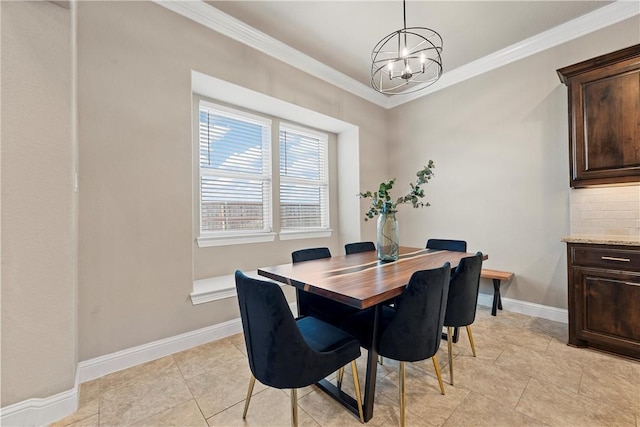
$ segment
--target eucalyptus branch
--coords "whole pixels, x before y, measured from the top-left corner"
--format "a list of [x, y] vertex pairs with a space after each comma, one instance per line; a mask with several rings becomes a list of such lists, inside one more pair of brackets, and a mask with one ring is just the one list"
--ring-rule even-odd
[[428, 164], [416, 173], [417, 177], [415, 183], [410, 183], [410, 189], [407, 194], [393, 201], [391, 197], [390, 192], [396, 182], [395, 178], [389, 180], [380, 184], [378, 191], [373, 193], [369, 191], [358, 193], [359, 198], [371, 199], [372, 203], [368, 211], [365, 215], [365, 222], [380, 214], [396, 210], [397, 205], [411, 203], [413, 208], [431, 206], [428, 202], [424, 203], [419, 200], [425, 197], [425, 193], [422, 187], [434, 176], [433, 169], [436, 167], [433, 161], [429, 160]]

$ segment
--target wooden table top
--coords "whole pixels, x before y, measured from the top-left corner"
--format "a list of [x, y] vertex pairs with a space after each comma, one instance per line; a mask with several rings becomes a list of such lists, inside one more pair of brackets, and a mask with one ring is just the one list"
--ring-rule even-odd
[[305, 291], [326, 297], [360, 309], [367, 308], [400, 295], [408, 282], [413, 272], [441, 267], [445, 262], [449, 262], [452, 268], [456, 267], [462, 258], [475, 255], [469, 253], [440, 250], [400, 247], [398, 260], [393, 262], [380, 262], [375, 251], [359, 253], [297, 263], [284, 264], [276, 266], [259, 268], [258, 274], [273, 280], [294, 286]]

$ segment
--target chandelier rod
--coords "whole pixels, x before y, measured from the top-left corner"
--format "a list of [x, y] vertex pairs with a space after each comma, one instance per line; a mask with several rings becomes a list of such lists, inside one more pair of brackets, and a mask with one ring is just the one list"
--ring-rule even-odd
[[407, 41], [406, 28], [407, 28], [406, 21], [406, 0], [403, 0], [403, 13], [404, 31], [405, 29], [404, 38], [404, 47], [406, 50], [407, 45]]
[[[406, 0], [403, 0], [403, 12], [404, 32], [404, 47], [403, 54], [405, 50], [406, 52], [407, 46], [407, 35], [406, 31], [407, 27], [406, 22]], [[405, 66], [406, 64], [406, 57], [405, 59]], [[399, 54], [400, 57], [400, 52], [398, 52]]]
[[407, 27], [406, 22], [406, 2], [407, 1], [403, 0], [403, 8], [404, 26], [405, 31]]

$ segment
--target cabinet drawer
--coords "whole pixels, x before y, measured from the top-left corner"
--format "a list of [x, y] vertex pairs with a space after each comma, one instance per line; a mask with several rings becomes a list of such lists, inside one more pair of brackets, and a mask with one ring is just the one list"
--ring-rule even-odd
[[640, 271], [640, 250], [636, 249], [613, 249], [597, 247], [573, 246], [571, 251], [572, 257], [571, 261], [574, 266], [579, 266], [596, 267], [617, 270]]

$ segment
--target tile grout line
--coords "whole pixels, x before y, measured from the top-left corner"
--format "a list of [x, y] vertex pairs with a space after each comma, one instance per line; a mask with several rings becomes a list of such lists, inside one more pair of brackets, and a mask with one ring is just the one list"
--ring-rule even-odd
[[[518, 400], [514, 406], [514, 410], [516, 410], [517, 412], [517, 407], [522, 399], [533, 377], [529, 375], [529, 380], [528, 378], [527, 383], [524, 388]], [[518, 412], [522, 413], [520, 411], [518, 411]], [[522, 415], [527, 415], [525, 414], [524, 414]]]
[[581, 395], [580, 391], [582, 387], [582, 384], [585, 373], [585, 366], [581, 364], [581, 371], [580, 380], [578, 383], [578, 387], [577, 394], [580, 395]]
[[180, 365], [174, 356], [175, 353], [170, 355], [177, 367], [179, 372], [181, 375], [197, 408], [204, 421], [208, 424], [207, 419], [202, 410], [196, 398], [193, 393], [193, 391], [188, 382]]
[[468, 392], [466, 396], [459, 402], [451, 412], [449, 415], [442, 424], [443, 425], [447, 423], [448, 421], [462, 405], [464, 403], [471, 393], [474, 393], [474, 391], [470, 389], [466, 389]]
[[[548, 361], [556, 360], [576, 364], [576, 368], [579, 367], [581, 372], [578, 383], [577, 392], [566, 388], [564, 386], [571, 383], [571, 379], [567, 382], [563, 382], [560, 384], [549, 382], [545, 379], [528, 374], [526, 383], [514, 407], [518, 413], [527, 418], [541, 423], [547, 425], [545, 422], [520, 411], [525, 408], [516, 409], [522, 402], [525, 406], [528, 400], [524, 400], [525, 392], [531, 394], [536, 387], [532, 385], [534, 380], [557, 387], [563, 393], [571, 393], [582, 398], [586, 398], [590, 401], [593, 400], [592, 404], [597, 406], [600, 403], [592, 397], [580, 393], [584, 390], [588, 365], [590, 359], [585, 357], [578, 358], [578, 361], [574, 360], [573, 353], [565, 351], [554, 343], [554, 338], [560, 342], [564, 341], [560, 338], [556, 338], [558, 335], [558, 329], [552, 325], [545, 328], [545, 324], [540, 324], [531, 320], [535, 318], [529, 318], [525, 323], [514, 329], [508, 325], [496, 324], [496, 330], [499, 336], [508, 332], [510, 338], [513, 339], [512, 333], [517, 333], [518, 327], [524, 332], [531, 332], [549, 338], [544, 351], [533, 350], [515, 343], [508, 341], [504, 341], [504, 346], [496, 344], [497, 356], [495, 358], [483, 359], [487, 364], [492, 366], [505, 372], [505, 375], [509, 375], [509, 372], [518, 372], [512, 370], [497, 363], [505, 354], [510, 349], [516, 348], [534, 353], [544, 358], [548, 358]], [[88, 419], [97, 415], [98, 424], [100, 421], [103, 409], [103, 394], [105, 383], [102, 378], [97, 378], [98, 398], [98, 405], [97, 414], [95, 413], [81, 419], [73, 422], [78, 423], [84, 420]], [[177, 367], [181, 377], [188, 387], [191, 397], [195, 402], [201, 417], [208, 423], [197, 400], [194, 395], [194, 392], [188, 383], [184, 373], [173, 354], [171, 355], [173, 361]], [[453, 414], [458, 412], [463, 402], [468, 399], [469, 393], [477, 393], [470, 390], [460, 403], [458, 403], [444, 419], [444, 423], [448, 422]], [[630, 413], [634, 418], [629, 417], [630, 425], [635, 425], [639, 427], [640, 418], [640, 414], [634, 414], [632, 410]], [[219, 411], [210, 417], [209, 419], [237, 405], [243, 405], [246, 400], [246, 398]], [[299, 409], [306, 414], [320, 427], [325, 427], [314, 418], [309, 411], [299, 406]], [[427, 369], [426, 365], [416, 365], [415, 368], [420, 372], [432, 373], [432, 370]], [[393, 373], [393, 369], [385, 370], [379, 374], [379, 378], [383, 378]], [[467, 357], [462, 351], [454, 355], [454, 360], [461, 360]], [[492, 326], [491, 318], [487, 318], [482, 324], [484, 326]], [[152, 414], [141, 420], [136, 422], [141, 422], [159, 414]], [[233, 342], [230, 343], [242, 354], [242, 350]], [[251, 394], [255, 396], [270, 388], [267, 388]], [[489, 336], [493, 336], [492, 331], [493, 327], [486, 330]], [[178, 404], [159, 413], [171, 410], [184, 402]], [[479, 394], [491, 400], [496, 400], [481, 393]], [[299, 400], [303, 399], [309, 395], [301, 396]], [[537, 416], [544, 415], [533, 411]], [[448, 360], [445, 354], [444, 362]], [[496, 338], [497, 341], [501, 342], [500, 338]], [[246, 357], [245, 354], [237, 357]], [[537, 328], [537, 330], [533, 330], [530, 328]], [[463, 348], [458, 345], [456, 348]], [[282, 391], [288, 399], [286, 393]], [[574, 380], [577, 375], [573, 376]], [[201, 375], [204, 371], [197, 375]], [[445, 363], [445, 368], [448, 363]], [[610, 394], [607, 396], [614, 396]], [[246, 395], [246, 389], [244, 394]], [[385, 399], [387, 398], [385, 394]]]
[[549, 425], [544, 421], [526, 414], [518, 410], [517, 408], [525, 393], [529, 385], [529, 384], [533, 378], [532, 376], [529, 376], [529, 380], [528, 380], [518, 401], [514, 407], [514, 410], [519, 413], [523, 416], [541, 423], [545, 425]]

